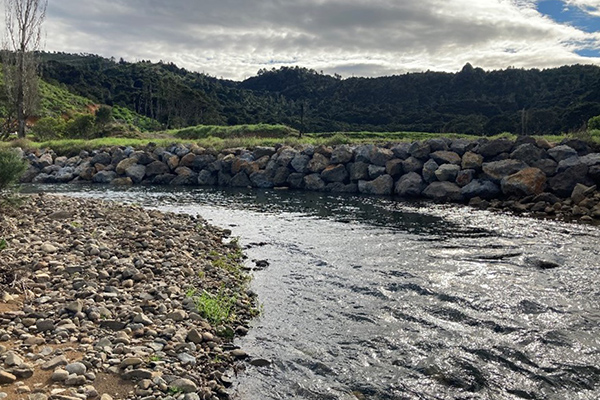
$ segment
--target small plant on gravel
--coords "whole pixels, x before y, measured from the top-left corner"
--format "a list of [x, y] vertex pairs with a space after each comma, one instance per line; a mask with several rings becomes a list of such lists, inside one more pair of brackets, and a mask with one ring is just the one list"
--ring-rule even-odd
[[8, 245], [5, 239], [3, 238], [1, 239], [0, 240], [0, 251], [1, 251], [7, 248], [8, 246]]
[[235, 296], [226, 295], [222, 287], [216, 295], [211, 295], [204, 290], [200, 296], [194, 296], [196, 307], [201, 316], [205, 318], [213, 324], [220, 324], [230, 320], [233, 316], [233, 307], [237, 300]]
[[153, 362], [157, 362], [162, 360], [162, 357], [158, 355], [152, 355], [149, 357], [149, 361]]
[[181, 394], [183, 393], [183, 389], [178, 387], [169, 387], [168, 390], [168, 394], [172, 395], [176, 395]]

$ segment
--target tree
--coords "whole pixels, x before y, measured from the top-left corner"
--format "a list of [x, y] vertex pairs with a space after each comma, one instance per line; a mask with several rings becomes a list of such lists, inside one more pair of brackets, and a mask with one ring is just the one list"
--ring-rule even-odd
[[10, 112], [12, 117], [16, 117], [18, 136], [24, 139], [27, 118], [33, 114], [37, 106], [38, 100], [38, 82], [37, 65], [34, 52], [40, 49], [41, 41], [41, 27], [46, 15], [47, 0], [5, 0], [6, 39], [4, 44], [3, 59], [5, 85], [11, 107]]

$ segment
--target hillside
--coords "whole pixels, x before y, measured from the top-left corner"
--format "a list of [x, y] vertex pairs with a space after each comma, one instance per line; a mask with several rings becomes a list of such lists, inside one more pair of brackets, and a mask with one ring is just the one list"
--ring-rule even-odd
[[487, 72], [467, 64], [459, 73], [423, 72], [377, 78], [343, 78], [297, 67], [258, 71], [258, 75], [241, 82], [217, 79], [206, 75], [187, 71], [171, 63], [153, 63], [146, 61], [131, 63], [106, 59], [95, 55], [74, 55], [62, 53], [43, 53], [43, 78], [49, 82], [63, 85], [76, 94], [88, 97], [96, 102], [126, 107], [172, 128], [203, 124], [225, 125], [265, 123], [278, 123], [309, 131], [323, 132], [344, 131], [406, 131], [455, 132], [477, 134], [495, 134], [503, 132], [534, 134], [554, 134], [581, 129], [589, 118], [600, 114], [600, 67], [577, 65], [544, 70], [511, 69]]

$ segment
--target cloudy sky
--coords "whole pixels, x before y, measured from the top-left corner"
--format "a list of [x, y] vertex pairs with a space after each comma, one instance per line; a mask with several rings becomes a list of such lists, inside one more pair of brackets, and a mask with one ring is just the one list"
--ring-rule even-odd
[[510, 67], [542, 68], [579, 63], [600, 65], [600, 0], [146, 0], [49, 0], [45, 30], [45, 50], [90, 53], [133, 61], [145, 59], [173, 62], [188, 69], [207, 73], [214, 76], [240, 80], [253, 75], [260, 69], [296, 65], [343, 76], [378, 76], [425, 70], [458, 71], [467, 62], [488, 70]]

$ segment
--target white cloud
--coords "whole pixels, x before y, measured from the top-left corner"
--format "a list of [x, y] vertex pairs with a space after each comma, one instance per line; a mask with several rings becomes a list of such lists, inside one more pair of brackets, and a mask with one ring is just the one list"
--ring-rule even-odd
[[573, 5], [579, 8], [583, 11], [587, 13], [596, 17], [600, 17], [600, 0], [566, 0], [566, 4]]
[[[167, 2], [156, 0], [62, 0], [49, 2], [47, 24], [47, 50], [95, 53], [134, 61], [144, 59], [172, 61], [186, 68], [228, 78], [241, 79], [255, 74], [258, 69], [292, 65], [298, 65], [344, 76], [357, 75], [375, 76], [424, 70], [457, 71], [467, 62], [488, 69], [497, 69], [509, 66], [542, 68], [567, 64], [598, 62], [597, 58], [581, 57], [574, 52], [579, 49], [600, 44], [600, 34], [587, 33], [570, 26], [557, 23], [535, 11], [535, 0], [244, 0], [174, 0]], [[568, 0], [590, 6], [600, 0]]]

